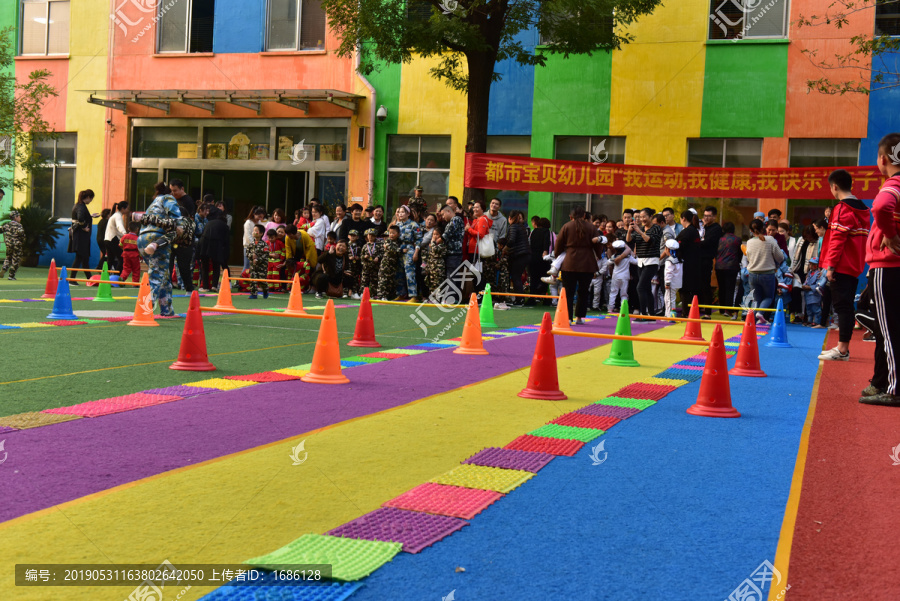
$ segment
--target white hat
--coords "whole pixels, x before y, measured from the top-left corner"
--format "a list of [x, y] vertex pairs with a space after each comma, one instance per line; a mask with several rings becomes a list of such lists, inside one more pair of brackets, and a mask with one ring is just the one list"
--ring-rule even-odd
[[607, 244], [608, 240], [606, 237], [606, 236], [601, 235], [600, 238], [600, 243], [603, 244]]
[[697, 210], [693, 208], [689, 208], [688, 210], [696, 215], [698, 214]]
[[613, 248], [624, 248], [626, 245], [625, 241], [621, 240], [617, 240], [612, 243]]
[[679, 248], [680, 244], [677, 240], [673, 239], [668, 239], [665, 244], [667, 248], [674, 250]]

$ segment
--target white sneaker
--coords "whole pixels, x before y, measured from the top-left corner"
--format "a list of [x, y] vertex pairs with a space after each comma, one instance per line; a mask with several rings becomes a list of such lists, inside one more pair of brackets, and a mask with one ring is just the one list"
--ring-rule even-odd
[[494, 304], [494, 309], [497, 310], [509, 310], [509, 306], [504, 302], [499, 302]]
[[555, 258], [554, 254], [552, 253], [549, 254], [543, 257], [543, 260], [550, 262], [552, 262]]
[[835, 347], [824, 352], [818, 356], [818, 360], [833, 361], [849, 361], [849, 351], [845, 354], [843, 354]]
[[350, 296], [351, 299], [356, 300], [360, 300], [361, 298], [360, 294], [354, 293]]
[[548, 275], [540, 278], [541, 281], [549, 285], [554, 283], [555, 279], [551, 276]]

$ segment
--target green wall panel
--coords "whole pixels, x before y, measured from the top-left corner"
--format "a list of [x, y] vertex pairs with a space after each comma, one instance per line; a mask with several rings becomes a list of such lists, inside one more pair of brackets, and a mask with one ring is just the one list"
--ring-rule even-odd
[[[546, 67], [535, 67], [534, 98], [532, 120], [532, 156], [536, 158], [554, 158], [554, 137], [572, 135], [609, 135], [609, 126], [612, 53], [599, 52], [591, 56], [572, 56], [565, 58], [561, 55], [548, 55]], [[530, 192], [529, 198], [528, 216], [537, 215], [551, 217], [552, 194], [547, 192]]]
[[388, 114], [384, 122], [375, 122], [375, 181], [373, 194], [374, 204], [385, 204], [387, 173], [388, 136], [396, 134], [398, 127], [400, 87], [401, 77], [401, 65], [395, 64], [380, 64], [379, 70], [366, 77], [375, 89], [377, 96], [376, 102], [378, 106], [384, 106]]
[[[18, 8], [19, 3], [11, 0], [0, 1], [0, 29], [14, 28], [18, 32], [17, 22]], [[0, 203], [0, 218], [4, 217], [12, 205], [14, 194], [12, 188], [6, 188], [4, 198]], [[14, 161], [10, 157], [9, 164], [0, 166], [5, 180], [13, 177], [13, 169], [10, 164]], [[16, 45], [12, 52], [13, 54], [17, 54], [17, 36], [15, 33], [12, 37]], [[16, 73], [14, 64], [9, 70], [10, 73]]]
[[701, 128], [701, 137], [783, 137], [785, 112], [787, 78], [788, 44], [757, 44], [745, 42], [728, 43], [707, 45]]

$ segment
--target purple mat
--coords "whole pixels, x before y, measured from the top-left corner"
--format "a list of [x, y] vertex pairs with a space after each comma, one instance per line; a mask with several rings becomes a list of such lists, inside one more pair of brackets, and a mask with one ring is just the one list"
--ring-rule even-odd
[[179, 385], [173, 386], [148, 390], [143, 392], [151, 394], [168, 395], [180, 396], [184, 398], [187, 398], [210, 393], [220, 392], [220, 390], [215, 388], [206, 388]]
[[[251, 396], [244, 390], [220, 391], [182, 402], [168, 403], [91, 420], [81, 419], [46, 427], [25, 430], [16, 434], [17, 452], [9, 457], [0, 473], [0, 487], [7, 502], [0, 505], [0, 522], [156, 474], [293, 437], [340, 422], [388, 409], [530, 366], [537, 335], [525, 334], [487, 342], [491, 356], [481, 357], [453, 354], [450, 348], [351, 368], [345, 372], [352, 382], [341, 386], [317, 385], [298, 381], [258, 384]], [[562, 357], [596, 348], [609, 341], [574, 337], [556, 337], [557, 356]], [[579, 329], [613, 334], [616, 320], [597, 320]], [[436, 365], [455, 376], [451, 382], [444, 378], [409, 378], [409, 374], [433, 373]], [[62, 436], [67, 440], [67, 451], [47, 462], [47, 448], [56, 448]], [[663, 327], [655, 324], [634, 325], [632, 333], [646, 333]], [[165, 453], [147, 453], [145, 449], [158, 447], [164, 441]]]
[[576, 410], [576, 413], [606, 417], [612, 417], [622, 419], [626, 419], [640, 412], [640, 410], [632, 408], [609, 406], [597, 404], [593, 404]]
[[493, 447], [484, 449], [465, 460], [461, 463], [490, 467], [520, 470], [536, 473], [554, 458], [552, 454], [497, 448]]
[[0, 426], [0, 434], [2, 434], [10, 432], [14, 432], [19, 431], [15, 428], [10, 427], [6, 426]]
[[329, 535], [348, 538], [402, 543], [404, 552], [415, 554], [466, 526], [470, 523], [458, 518], [383, 507], [327, 532]]

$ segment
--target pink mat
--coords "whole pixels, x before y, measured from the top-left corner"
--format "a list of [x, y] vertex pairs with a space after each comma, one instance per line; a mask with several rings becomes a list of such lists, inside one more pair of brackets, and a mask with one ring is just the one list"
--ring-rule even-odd
[[184, 397], [172, 395], [161, 395], [141, 393], [127, 395], [83, 403], [77, 405], [44, 410], [42, 413], [76, 415], [87, 417], [95, 417], [128, 411], [144, 407], [180, 400]]

